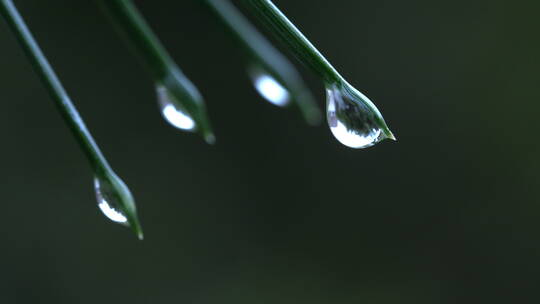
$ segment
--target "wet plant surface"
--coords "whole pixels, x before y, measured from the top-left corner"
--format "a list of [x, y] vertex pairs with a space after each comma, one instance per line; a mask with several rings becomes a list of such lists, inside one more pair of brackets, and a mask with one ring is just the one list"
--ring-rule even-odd
[[[496, 2], [351, 2], [338, 6], [332, 1], [316, 1], [310, 9], [299, 1], [275, 1], [356, 88], [373, 100], [400, 141], [387, 141], [364, 150], [349, 149], [336, 141], [326, 123], [310, 128], [298, 114], [266, 102], [247, 80], [245, 58], [220, 23], [201, 3], [170, 3], [167, 7], [153, 1], [137, 1], [137, 5], [178, 64], [204, 96], [217, 141], [210, 146], [196, 134], [180, 132], [163, 119], [156, 104], [155, 83], [93, 1], [16, 1], [18, 6], [112, 166], [131, 189], [146, 235], [141, 243], [124, 226], [111, 224], [96, 206], [91, 170], [7, 25], [0, 25], [0, 83], [4, 108], [0, 115], [0, 133], [3, 139], [2, 210], [0, 225], [3, 235], [0, 303], [259, 303], [538, 303], [537, 278], [539, 274], [538, 231], [537, 143], [526, 130], [537, 130], [537, 58], [540, 48], [529, 32], [538, 26], [536, 3], [519, 6]], [[325, 88], [309, 71], [297, 66], [321, 109], [325, 109]], [[356, 36], [343, 46], [343, 30]]]

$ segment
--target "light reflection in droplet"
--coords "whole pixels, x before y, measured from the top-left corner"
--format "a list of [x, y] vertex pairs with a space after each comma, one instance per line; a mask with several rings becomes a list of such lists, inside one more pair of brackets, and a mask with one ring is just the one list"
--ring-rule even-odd
[[270, 76], [266, 74], [260, 73], [256, 73], [253, 79], [254, 85], [257, 91], [268, 101], [273, 104], [281, 107], [285, 106], [289, 103], [290, 99], [290, 94], [277, 80]]
[[126, 223], [127, 219], [124, 215], [112, 208], [110, 206], [106, 201], [103, 201], [97, 205], [104, 214], [106, 216], [111, 220], [118, 223]]
[[184, 113], [176, 109], [171, 103], [162, 108], [162, 113], [169, 122], [176, 127], [185, 130], [191, 130], [196, 126], [192, 118]]
[[347, 129], [345, 125], [338, 120], [336, 127], [331, 128], [331, 131], [336, 139], [346, 146], [353, 148], [366, 148], [374, 145], [379, 139], [381, 132], [380, 128], [362, 136], [360, 136], [353, 131]]
[[[356, 90], [352, 92], [343, 91], [336, 87], [331, 87], [327, 89], [327, 118], [330, 129], [335, 138], [344, 145], [353, 148], [366, 148], [372, 146], [385, 138], [375, 118], [376, 113], [363, 102], [371, 103], [367, 97]], [[362, 99], [362, 101], [354, 99]]]
[[190, 131], [195, 129], [196, 125], [193, 119], [188, 115], [177, 107], [173, 101], [168, 91], [165, 87], [161, 85], [157, 85], [156, 89], [158, 102], [163, 116], [169, 123], [175, 127], [183, 130]]
[[126, 216], [121, 212], [119, 210], [118, 206], [114, 206], [118, 204], [118, 202], [114, 202], [114, 195], [110, 191], [109, 187], [103, 185], [98, 178], [94, 178], [94, 184], [97, 202], [100, 209], [106, 217], [115, 222], [122, 224], [128, 224], [128, 220]]

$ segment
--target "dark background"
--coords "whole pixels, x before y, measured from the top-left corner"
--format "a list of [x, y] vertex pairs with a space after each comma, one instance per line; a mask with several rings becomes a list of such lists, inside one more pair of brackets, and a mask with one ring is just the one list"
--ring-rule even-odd
[[[109, 222], [96, 207], [90, 168], [6, 24], [0, 21], [0, 135], [2, 139], [0, 283], [0, 303], [192, 303], [196, 304], [313, 303], [538, 303], [540, 274], [540, 224], [538, 140], [540, 47], [538, 1], [329, 1], [275, 1], [353, 85], [373, 99], [399, 140], [356, 151], [338, 144], [326, 126], [308, 127], [294, 110], [284, 111], [264, 102], [250, 86], [241, 52], [216, 19], [199, 1], [137, 1], [138, 6], [176, 60], [205, 96], [218, 141], [211, 147], [196, 136], [179, 132], [168, 125], [158, 113], [151, 79], [114, 30], [95, 1], [19, 0], [17, 4], [115, 170], [126, 181], [136, 198], [146, 238], [140, 243], [128, 229]], [[307, 70], [300, 68], [323, 107], [324, 88]]]

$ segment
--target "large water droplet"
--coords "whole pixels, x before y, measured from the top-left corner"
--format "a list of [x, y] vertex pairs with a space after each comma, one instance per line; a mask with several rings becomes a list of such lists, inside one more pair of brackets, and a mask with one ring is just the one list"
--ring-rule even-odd
[[327, 86], [327, 119], [331, 131], [337, 140], [346, 146], [353, 148], [366, 148], [371, 146], [388, 137], [393, 138], [387, 129], [383, 119], [379, 112], [370, 100], [364, 95], [355, 89], [347, 85], [336, 86]]
[[289, 91], [278, 81], [273, 77], [266, 73], [260, 68], [252, 68], [249, 72], [256, 90], [259, 94], [269, 102], [277, 106], [283, 107], [288, 105], [291, 99]]
[[118, 223], [125, 225], [129, 225], [127, 217], [124, 212], [120, 202], [121, 199], [112, 186], [108, 181], [94, 177], [94, 185], [98, 206], [105, 216], [111, 220]]
[[160, 108], [162, 114], [166, 121], [175, 127], [187, 131], [193, 131], [196, 126], [195, 122], [185, 111], [181, 110], [174, 98], [169, 92], [165, 86], [158, 84], [156, 88], [158, 104]]

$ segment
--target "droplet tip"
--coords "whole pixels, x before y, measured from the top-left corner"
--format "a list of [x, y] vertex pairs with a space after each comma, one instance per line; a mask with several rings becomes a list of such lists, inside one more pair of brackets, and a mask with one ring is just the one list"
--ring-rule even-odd
[[129, 224], [136, 235], [138, 239], [142, 241], [144, 239], [144, 235], [142, 227], [136, 215], [134, 214], [132, 215], [134, 216], [131, 220]]
[[214, 134], [208, 134], [204, 136], [204, 139], [208, 144], [213, 145], [216, 143], [216, 136], [215, 138]]
[[397, 139], [394, 134], [390, 131], [388, 131], [387, 138], [394, 141], [397, 141]]
[[132, 227], [133, 231], [136, 235], [136, 236], [140, 241], [144, 240], [144, 234], [142, 228], [139, 223], [137, 219], [136, 221], [138, 222], [132, 224]]

